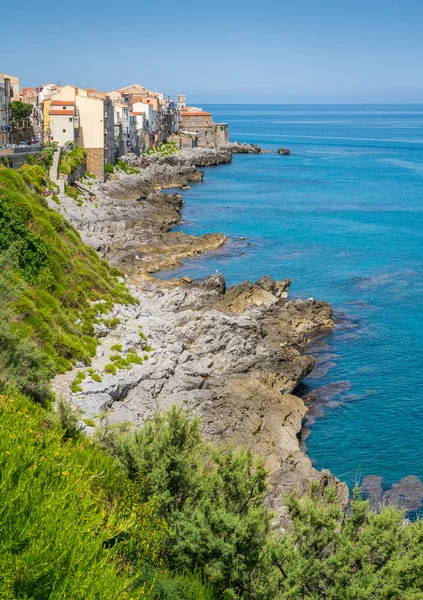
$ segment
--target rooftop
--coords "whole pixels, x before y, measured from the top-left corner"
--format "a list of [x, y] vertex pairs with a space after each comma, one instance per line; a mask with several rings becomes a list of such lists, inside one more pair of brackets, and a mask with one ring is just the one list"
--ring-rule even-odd
[[74, 106], [76, 102], [72, 101], [66, 101], [56, 100], [52, 100], [51, 103], [52, 106]]

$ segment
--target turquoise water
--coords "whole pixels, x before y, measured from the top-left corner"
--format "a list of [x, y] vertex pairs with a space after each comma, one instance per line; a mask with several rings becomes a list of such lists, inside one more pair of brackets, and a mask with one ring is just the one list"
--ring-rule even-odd
[[289, 157], [267, 154], [256, 156], [235, 156], [231, 165], [207, 169], [204, 182], [184, 193], [183, 230], [195, 234], [218, 231], [232, 238], [226, 249], [185, 262], [184, 267], [165, 276], [183, 273], [198, 278], [219, 270], [231, 285], [245, 279], [254, 280], [266, 273], [278, 279], [291, 277], [293, 296], [324, 298], [335, 308], [337, 329], [313, 348], [319, 360], [317, 370], [307, 379], [301, 392], [314, 394], [316, 398], [308, 424], [310, 434], [306, 441], [308, 452], [318, 468], [327, 468], [351, 486], [369, 474], [382, 475], [386, 486], [411, 473], [423, 479], [423, 419], [421, 410], [423, 378], [423, 106], [247, 106], [209, 106], [216, 121], [228, 121], [232, 140], [253, 142], [271, 150], [285, 145], [293, 152]]

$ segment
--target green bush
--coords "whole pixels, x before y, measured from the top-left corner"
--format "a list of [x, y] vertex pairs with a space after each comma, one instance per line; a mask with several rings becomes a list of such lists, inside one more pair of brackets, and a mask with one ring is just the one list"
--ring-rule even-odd
[[260, 566], [261, 559], [270, 529], [270, 516], [263, 503], [267, 487], [265, 479], [266, 475], [262, 462], [253, 458], [251, 452], [218, 449], [206, 444], [201, 437], [199, 420], [192, 418], [182, 410], [174, 408], [170, 412], [158, 415], [141, 430], [131, 434], [125, 434], [115, 439], [113, 451], [121, 463], [127, 476], [139, 482], [139, 497], [142, 502], [147, 498], [156, 497], [160, 500], [160, 513], [168, 521], [172, 534], [168, 541], [172, 568], [200, 569], [201, 574], [227, 597], [241, 598], [247, 591], [251, 577]]
[[112, 165], [108, 163], [105, 163], [104, 168], [105, 173], [109, 174], [113, 173], [114, 170]]
[[61, 155], [60, 162], [59, 172], [68, 175], [81, 166], [85, 167], [86, 157], [87, 153], [85, 148], [77, 147], [69, 151], [62, 151]]

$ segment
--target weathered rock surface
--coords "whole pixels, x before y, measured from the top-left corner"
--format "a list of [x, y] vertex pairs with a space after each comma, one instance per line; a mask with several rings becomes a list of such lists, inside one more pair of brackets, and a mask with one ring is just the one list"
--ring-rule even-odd
[[237, 142], [232, 143], [228, 142], [223, 148], [229, 149], [232, 154], [259, 154], [263, 153], [263, 149], [257, 145], [253, 144], [249, 144], [245, 143], [241, 144]]
[[382, 486], [383, 479], [381, 476], [371, 475], [363, 478], [362, 493], [370, 499], [373, 508], [377, 509], [381, 506], [394, 505], [400, 508], [406, 512], [420, 511], [423, 504], [423, 484], [418, 477], [411, 475], [405, 477], [393, 484], [390, 488], [385, 491]]

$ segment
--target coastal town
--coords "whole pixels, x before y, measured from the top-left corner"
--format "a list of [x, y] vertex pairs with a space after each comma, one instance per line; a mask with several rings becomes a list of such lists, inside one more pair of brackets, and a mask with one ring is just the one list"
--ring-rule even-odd
[[86, 170], [104, 182], [106, 164], [113, 165], [121, 157], [131, 154], [139, 155], [164, 143], [173, 143], [178, 149], [201, 148], [217, 148], [228, 142], [228, 125], [224, 123], [215, 123], [211, 114], [199, 107], [187, 105], [185, 94], [178, 95], [176, 104], [170, 97], [137, 84], [105, 92], [90, 88], [86, 89], [67, 84], [44, 83], [37, 87], [20, 87], [19, 77], [9, 75], [0, 72], [0, 157], [11, 153], [28, 151], [29, 144], [37, 147], [53, 141], [60, 148], [84, 148], [86, 152]]

